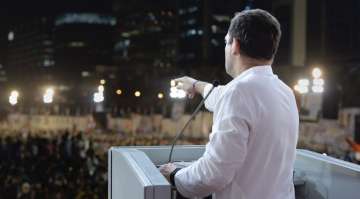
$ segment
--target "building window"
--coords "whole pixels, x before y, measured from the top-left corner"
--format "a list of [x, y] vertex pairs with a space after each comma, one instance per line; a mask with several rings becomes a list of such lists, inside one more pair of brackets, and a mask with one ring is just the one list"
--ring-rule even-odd
[[8, 34], [8, 41], [13, 41], [15, 37], [15, 35], [13, 31], [10, 31]]
[[221, 15], [215, 15], [214, 14], [213, 19], [218, 22], [223, 22], [227, 23], [230, 22], [230, 17], [229, 16]]
[[45, 51], [47, 53], [53, 53], [55, 51], [51, 48], [45, 48], [44, 52]]
[[213, 44], [215, 46], [219, 46], [219, 42], [215, 39], [213, 39], [215, 38], [211, 39], [211, 44]]
[[57, 26], [68, 24], [89, 24], [106, 25], [115, 26], [117, 22], [115, 17], [110, 16], [106, 15], [102, 15], [93, 13], [68, 13], [63, 15], [62, 15], [56, 19], [55, 24]]
[[85, 43], [80, 41], [74, 41], [69, 43], [69, 47], [79, 48], [80, 47], [84, 47], [85, 45]]
[[197, 22], [196, 21], [195, 19], [190, 19], [186, 21], [186, 24], [189, 25], [193, 25]]
[[198, 8], [194, 6], [189, 8], [188, 7], [188, 12], [191, 13], [195, 12], [199, 9]]
[[55, 61], [50, 58], [47, 56], [46, 56], [43, 61], [42, 65], [45, 67], [47, 67], [55, 65]]
[[90, 76], [90, 72], [86, 71], [82, 71], [81, 74], [82, 77], [89, 77]]
[[45, 40], [44, 39], [43, 44], [49, 46], [47, 45], [52, 45], [52, 41], [50, 40]]
[[203, 30], [199, 29], [192, 29], [188, 30], [180, 35], [182, 36], [180, 37], [189, 37], [199, 35], [203, 35]]
[[182, 9], [179, 9], [179, 15], [182, 15], [186, 13], [186, 10]]

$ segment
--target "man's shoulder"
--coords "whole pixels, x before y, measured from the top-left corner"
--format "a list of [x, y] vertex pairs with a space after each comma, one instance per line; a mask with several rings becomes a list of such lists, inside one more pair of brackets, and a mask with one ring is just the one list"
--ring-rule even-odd
[[247, 83], [243, 82], [244, 83], [238, 82], [229, 82], [228, 84], [223, 87], [222, 86], [222, 91], [220, 97], [219, 95], [220, 102], [224, 102], [225, 98], [227, 100], [225, 101], [230, 101], [234, 99], [238, 100], [238, 99], [242, 98], [243, 95], [245, 95], [248, 86]]
[[294, 93], [292, 89], [286, 84], [281, 80], [279, 80], [279, 83], [280, 85], [283, 89], [284, 90], [291, 95], [294, 95]]
[[244, 78], [242, 79], [235, 79], [227, 84], [226, 87], [225, 91], [224, 89], [224, 94], [230, 95], [228, 94], [235, 95], [241, 95], [245, 92], [253, 87], [254, 81], [248, 78]]

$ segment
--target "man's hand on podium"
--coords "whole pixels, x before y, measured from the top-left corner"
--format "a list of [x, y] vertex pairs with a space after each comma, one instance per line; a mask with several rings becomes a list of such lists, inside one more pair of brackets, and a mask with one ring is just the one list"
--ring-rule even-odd
[[165, 176], [170, 183], [170, 174], [177, 168], [175, 164], [171, 163], [166, 163], [168, 164], [161, 165], [159, 169], [162, 174], [163, 176], [164, 174], [164, 178]]

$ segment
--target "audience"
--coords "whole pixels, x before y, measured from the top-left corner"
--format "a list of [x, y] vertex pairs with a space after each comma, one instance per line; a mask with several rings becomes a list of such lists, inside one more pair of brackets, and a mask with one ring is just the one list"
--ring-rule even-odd
[[[149, 135], [140, 137], [124, 136], [108, 134], [73, 132], [65, 131], [67, 132], [16, 132], [0, 133], [0, 198], [9, 199], [73, 199], [103, 199], [107, 198], [107, 151], [111, 146], [146, 145], [165, 145], [171, 143], [171, 137], [162, 137]], [[204, 144], [206, 140], [192, 138], [181, 142], [184, 144]]]

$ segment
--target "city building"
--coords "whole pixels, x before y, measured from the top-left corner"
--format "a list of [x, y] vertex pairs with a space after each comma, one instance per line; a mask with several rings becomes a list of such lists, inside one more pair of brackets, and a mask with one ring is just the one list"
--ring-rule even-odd
[[[92, 91], [98, 86], [98, 82], [101, 78], [105, 78], [103, 73], [109, 67], [113, 69], [112, 61], [113, 51], [113, 31], [116, 24], [116, 19], [110, 15], [94, 13], [64, 13], [54, 17], [35, 17], [10, 25], [6, 37], [6, 49], [2, 50], [7, 54], [1, 60], [0, 77], [0, 81], [8, 80], [6, 86], [8, 91], [15, 88], [20, 90], [22, 98], [22, 105], [26, 106], [32, 104], [42, 104], [43, 101], [42, 96], [47, 87], [54, 87], [57, 93], [58, 98], [54, 100], [55, 104], [63, 104], [66, 106], [86, 106], [94, 102], [85, 99], [91, 99]], [[6, 66], [7, 71], [3, 70]]]
[[274, 14], [279, 20], [282, 26], [283, 35], [275, 65], [280, 66], [279, 72], [282, 79], [286, 79], [289, 85], [293, 85], [297, 79], [302, 78], [314, 68], [319, 66], [323, 71], [325, 80], [324, 97], [322, 110], [325, 111], [321, 114], [326, 118], [337, 118], [339, 107], [352, 107], [360, 105], [360, 92], [353, 85], [360, 84], [360, 71], [359, 67], [360, 55], [360, 44], [359, 29], [360, 17], [356, 12], [360, 7], [359, 1], [353, 0], [345, 2], [341, 2], [334, 0], [306, 1], [305, 0], [277, 0], [272, 3], [272, 10]]
[[55, 72], [61, 83], [65, 88], [69, 88], [64, 91], [68, 103], [88, 110], [93, 103], [92, 97], [99, 84], [100, 79], [116, 78], [116, 67], [112, 66], [113, 48], [113, 35], [117, 23], [116, 18], [108, 14], [85, 12], [73, 12], [69, 13], [64, 13], [57, 16], [54, 21], [54, 38], [56, 67]]
[[[121, 109], [125, 107], [130, 107], [134, 110], [141, 109], [147, 112], [155, 111], [161, 109], [169, 95], [170, 79], [179, 73], [176, 63], [177, 55], [177, 14], [173, 3], [165, 1], [150, 2], [146, 1], [137, 1], [136, 4], [132, 3], [126, 3], [127, 6], [125, 10], [122, 6], [114, 6], [115, 12], [118, 19], [118, 24], [116, 34], [116, 41], [114, 47], [114, 60], [120, 71], [117, 80], [118, 88], [124, 88], [122, 94], [116, 98], [116, 105]], [[136, 91], [141, 92], [141, 96], [135, 96]], [[116, 1], [122, 5], [123, 1]], [[162, 96], [160, 100], [159, 95]]]
[[2, 66], [8, 70], [1, 73], [7, 73], [6, 83], [4, 86], [4, 100], [8, 101], [8, 98], [10, 91], [15, 89], [21, 92], [22, 100], [19, 100], [19, 106], [27, 106], [41, 100], [40, 96], [42, 91], [39, 89], [34, 89], [47, 84], [53, 81], [53, 72], [55, 64], [54, 55], [53, 31], [52, 18], [50, 17], [32, 17], [19, 21], [16, 20], [7, 27], [6, 35], [4, 35], [6, 40], [6, 46], [4, 51], [6, 55]]

